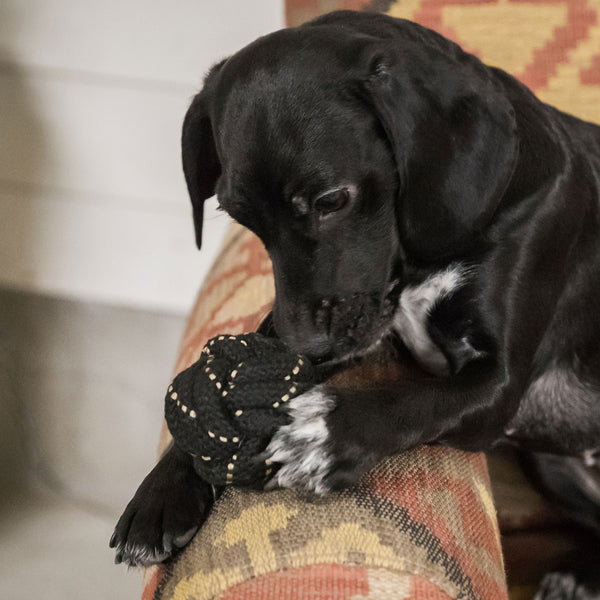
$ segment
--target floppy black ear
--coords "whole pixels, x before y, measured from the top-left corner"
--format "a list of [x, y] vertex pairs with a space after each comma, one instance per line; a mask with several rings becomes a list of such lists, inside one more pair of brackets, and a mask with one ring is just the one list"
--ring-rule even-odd
[[398, 205], [399, 228], [403, 241], [415, 257], [427, 261], [440, 261], [466, 251], [492, 219], [512, 176], [518, 151], [514, 111], [510, 103], [494, 84], [486, 68], [473, 57], [462, 54], [460, 59], [437, 52], [429, 48], [423, 58], [415, 57], [380, 55], [371, 60], [371, 74], [368, 89], [373, 107], [390, 141], [398, 171], [400, 186]]
[[217, 65], [205, 80], [204, 89], [194, 98], [187, 112], [183, 123], [182, 138], [182, 155], [183, 169], [193, 210], [196, 244], [200, 249], [202, 238], [203, 212], [204, 201], [214, 194], [216, 183], [221, 173], [221, 165], [217, 154], [209, 112], [209, 102], [210, 94], [209, 79], [213, 73], [220, 65]]

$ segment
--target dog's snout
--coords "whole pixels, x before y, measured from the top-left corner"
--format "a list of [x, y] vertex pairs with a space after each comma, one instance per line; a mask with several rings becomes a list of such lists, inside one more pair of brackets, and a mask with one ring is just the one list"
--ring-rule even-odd
[[371, 294], [365, 293], [342, 297], [330, 297], [299, 303], [290, 303], [276, 302], [273, 313], [276, 334], [294, 351], [306, 355], [312, 362], [321, 363], [341, 358], [350, 354], [363, 347], [367, 347], [382, 335], [383, 322], [386, 318], [383, 303]]
[[331, 300], [323, 299], [316, 302], [293, 307], [284, 312], [278, 309], [274, 311], [275, 328], [280, 338], [295, 351], [306, 356], [314, 363], [320, 363], [332, 358], [334, 351], [334, 342], [330, 336]]
[[328, 335], [324, 333], [316, 333], [303, 341], [302, 346], [303, 349], [301, 353], [308, 357], [314, 364], [317, 364], [325, 362], [333, 358], [333, 347], [330, 339]]

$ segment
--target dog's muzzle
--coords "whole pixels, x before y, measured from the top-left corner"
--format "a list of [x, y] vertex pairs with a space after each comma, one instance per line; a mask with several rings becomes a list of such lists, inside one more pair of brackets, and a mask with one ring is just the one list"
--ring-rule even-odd
[[305, 355], [316, 364], [342, 358], [369, 348], [389, 332], [398, 299], [397, 284], [391, 284], [386, 295], [366, 293], [359, 293], [339, 298], [323, 298], [308, 302], [287, 304], [276, 302], [273, 311], [275, 329], [279, 337], [294, 351]]

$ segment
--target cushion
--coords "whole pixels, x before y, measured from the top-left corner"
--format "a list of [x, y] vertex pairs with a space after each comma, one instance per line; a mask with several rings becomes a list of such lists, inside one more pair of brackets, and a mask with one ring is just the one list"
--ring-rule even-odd
[[[377, 598], [382, 600], [467, 598], [491, 600], [507, 598], [499, 534], [484, 455], [437, 447], [423, 447], [382, 461], [353, 488], [318, 499], [290, 490], [263, 492], [227, 487], [206, 522], [185, 551], [167, 563], [146, 571], [145, 600], [188, 599], [310, 599]], [[198, 359], [205, 341], [217, 334], [254, 331], [271, 307], [274, 292], [270, 261], [259, 240], [246, 230], [234, 224], [189, 317], [175, 371], [179, 372]], [[165, 426], [162, 437], [162, 448], [169, 442], [169, 434]]]

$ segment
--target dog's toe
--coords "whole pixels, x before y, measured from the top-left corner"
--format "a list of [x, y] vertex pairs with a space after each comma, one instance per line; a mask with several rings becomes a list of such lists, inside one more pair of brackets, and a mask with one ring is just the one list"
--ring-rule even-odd
[[280, 466], [268, 487], [281, 487], [302, 489], [321, 494], [330, 491], [326, 481], [333, 459], [331, 455], [331, 441], [327, 422], [327, 418], [334, 407], [334, 400], [328, 396], [323, 386], [317, 386], [290, 401], [289, 410], [291, 420], [289, 424], [281, 427], [275, 434], [265, 452], [264, 456]]
[[202, 498], [196, 497], [195, 502], [189, 500], [198, 495], [192, 490], [188, 490], [189, 497], [170, 493], [162, 495], [162, 503], [157, 492], [149, 496], [136, 495], [128, 506], [117, 524], [109, 545], [116, 550], [115, 563], [124, 563], [133, 567], [141, 566], [145, 567], [162, 562], [171, 556], [176, 550], [185, 546], [197, 531], [205, 517], [206, 503]]
[[320, 495], [352, 486], [376, 461], [374, 454], [354, 436], [349, 436], [343, 427], [339, 427], [338, 418], [344, 409], [324, 386], [320, 385], [290, 401], [289, 411], [291, 419], [289, 424], [281, 427], [273, 437], [265, 453], [266, 457], [280, 466], [267, 487], [270, 489], [277, 486], [304, 490]]
[[124, 563], [132, 567], [141, 566], [145, 567], [164, 561], [189, 542], [205, 519], [212, 503], [213, 497], [211, 486], [199, 478], [188, 465], [174, 463], [163, 465], [159, 464], [144, 480], [117, 523], [109, 545], [116, 550], [115, 563]]
[[124, 563], [131, 567], [140, 566], [146, 567], [163, 561], [171, 555], [172, 547], [164, 544], [163, 539], [164, 534], [162, 528], [162, 506], [150, 505], [143, 507], [130, 503], [117, 525], [111, 541], [111, 547], [116, 548], [115, 563]]

